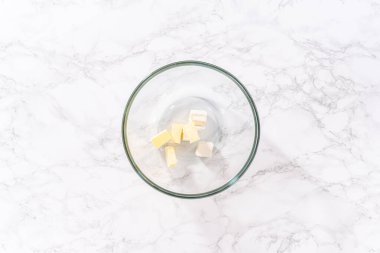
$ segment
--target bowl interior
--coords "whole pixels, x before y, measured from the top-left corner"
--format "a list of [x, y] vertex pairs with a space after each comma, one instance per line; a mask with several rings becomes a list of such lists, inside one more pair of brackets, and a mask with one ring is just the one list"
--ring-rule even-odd
[[[127, 105], [123, 122], [123, 134], [125, 147], [128, 157], [137, 173], [149, 184], [162, 192], [179, 197], [204, 197], [223, 190], [235, 182], [247, 169], [256, 151], [259, 137], [259, 124], [256, 109], [252, 100], [248, 93], [239, 81], [229, 73], [216, 66], [201, 62], [186, 61], [172, 64], [163, 67], [154, 72], [137, 86]], [[201, 140], [214, 142], [213, 156], [209, 158], [200, 158], [194, 155], [197, 144], [183, 143], [175, 146], [178, 162], [175, 168], [167, 168], [165, 160], [163, 148], [157, 149], [150, 142], [152, 136], [165, 129], [169, 130], [172, 123], [187, 123], [189, 111], [193, 109], [208, 111], [208, 120], [204, 130], [199, 131]]]

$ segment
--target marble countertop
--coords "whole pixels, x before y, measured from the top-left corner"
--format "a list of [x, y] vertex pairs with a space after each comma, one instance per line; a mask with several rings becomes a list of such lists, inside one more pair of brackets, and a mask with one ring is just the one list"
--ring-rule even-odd
[[[380, 5], [377, 1], [350, 1], [346, 0], [302, 1], [283, 0], [263, 1], [143, 1], [100, 0], [96, 1], [48, 0], [12, 1], [2, 0], [0, 4], [0, 253], [131, 252], [277, 252], [281, 253], [346, 252], [370, 253], [380, 252]], [[221, 66], [237, 76], [247, 87], [255, 101], [261, 118], [262, 134], [258, 152], [249, 170], [238, 183], [221, 194], [198, 200], [184, 200], [167, 196], [146, 185], [132, 169], [124, 153], [121, 137], [121, 121], [125, 103], [138, 82], [156, 68], [171, 62], [186, 59], [201, 60]]]

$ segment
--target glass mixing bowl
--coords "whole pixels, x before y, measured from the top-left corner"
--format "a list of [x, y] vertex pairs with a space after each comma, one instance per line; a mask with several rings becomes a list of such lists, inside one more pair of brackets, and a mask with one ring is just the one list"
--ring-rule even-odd
[[[196, 61], [182, 61], [169, 64], [156, 70], [141, 82], [133, 92], [127, 103], [123, 117], [122, 132], [124, 147], [128, 158], [133, 168], [144, 181], [157, 190], [175, 197], [188, 198], [198, 198], [210, 196], [226, 189], [235, 183], [245, 172], [249, 167], [257, 150], [260, 133], [259, 117], [254, 103], [249, 93], [240, 81], [227, 71], [219, 67], [208, 63]], [[175, 147], [178, 162], [175, 168], [167, 168], [163, 148], [157, 149], [151, 144], [151, 138], [159, 132], [165, 129], [170, 129], [171, 123], [187, 123], [189, 111], [193, 109], [203, 110], [208, 113], [206, 128], [198, 132], [201, 140], [214, 142], [213, 156], [209, 158], [201, 158], [194, 155], [197, 144], [183, 143]]]

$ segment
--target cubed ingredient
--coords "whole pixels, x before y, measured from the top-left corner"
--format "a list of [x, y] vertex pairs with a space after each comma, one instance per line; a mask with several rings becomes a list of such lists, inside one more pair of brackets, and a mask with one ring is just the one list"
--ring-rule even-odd
[[194, 126], [202, 127], [206, 124], [207, 120], [207, 112], [202, 110], [191, 110], [190, 112], [189, 119], [190, 123]]
[[171, 134], [173, 142], [177, 144], [180, 144], [182, 139], [183, 131], [183, 126], [182, 124], [178, 124], [174, 123], [176, 124], [172, 124], [171, 130]]
[[198, 144], [195, 154], [199, 157], [206, 157], [208, 158], [212, 156], [212, 152], [213, 150], [214, 144], [211, 142], [200, 141]]
[[171, 168], [175, 166], [177, 163], [176, 155], [175, 154], [175, 150], [173, 146], [166, 146], [165, 149], [165, 155], [167, 166], [167, 167]]
[[200, 138], [198, 134], [198, 130], [194, 126], [190, 125], [184, 125], [183, 128], [183, 140], [185, 141], [189, 141], [191, 143], [198, 141]]
[[167, 143], [171, 138], [171, 135], [167, 130], [163, 130], [163, 131], [154, 136], [151, 141], [153, 145], [157, 148], [159, 148], [163, 145]]

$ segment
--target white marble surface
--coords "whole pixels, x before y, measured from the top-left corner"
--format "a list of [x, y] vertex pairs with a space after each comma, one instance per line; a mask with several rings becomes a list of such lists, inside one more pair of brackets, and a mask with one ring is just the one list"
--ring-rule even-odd
[[[263, 1], [103, 1], [42, 0], [24, 1], [2, 1], [0, 5], [0, 252], [11, 253], [118, 252], [309, 252], [352, 252], [369, 253], [380, 252], [380, 4], [376, 1], [299, 1], [285, 0]], [[228, 69], [246, 84], [257, 104], [262, 124], [262, 137], [258, 153], [250, 169], [238, 183], [225, 192], [213, 197], [199, 200], [185, 200], [168, 197], [147, 186], [130, 167], [122, 146], [120, 125], [124, 106], [132, 90], [143, 77], [162, 64], [185, 59], [191, 59], [207, 61]]]

